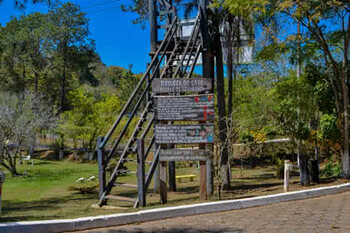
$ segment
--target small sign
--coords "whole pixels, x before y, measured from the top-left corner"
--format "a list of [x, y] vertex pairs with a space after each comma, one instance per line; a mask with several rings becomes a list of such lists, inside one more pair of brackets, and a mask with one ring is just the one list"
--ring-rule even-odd
[[215, 116], [214, 107], [214, 97], [212, 93], [208, 95], [204, 95], [182, 96], [155, 96], [155, 114], [156, 120], [167, 120], [171, 121], [180, 120], [191, 120], [210, 121], [214, 121]]
[[202, 78], [180, 79], [161, 79], [157, 78], [152, 81], [152, 91], [155, 93], [169, 93], [190, 92], [196, 92], [211, 91], [212, 89], [212, 80], [208, 78]]
[[214, 143], [214, 124], [198, 125], [175, 125], [159, 124], [155, 126], [155, 139], [156, 143], [161, 144], [181, 144], [202, 143]]
[[209, 155], [208, 151], [204, 150], [183, 149], [162, 149], [161, 151], [160, 149], [159, 160], [162, 161], [205, 161], [210, 159], [210, 155]]

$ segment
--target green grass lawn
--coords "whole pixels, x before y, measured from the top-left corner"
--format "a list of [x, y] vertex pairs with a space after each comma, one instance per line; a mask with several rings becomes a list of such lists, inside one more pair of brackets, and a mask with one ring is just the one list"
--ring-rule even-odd
[[[8, 173], [3, 188], [3, 204], [2, 215], [0, 219], [1, 222], [23, 221], [72, 218], [107, 214], [136, 211], [130, 203], [119, 203], [110, 201], [109, 206], [124, 206], [124, 208], [106, 209], [93, 208], [92, 205], [98, 203], [98, 193], [90, 194], [81, 194], [76, 191], [69, 190], [68, 187], [73, 186], [79, 186], [76, 180], [82, 177], [88, 178], [92, 176], [97, 176], [98, 172], [96, 163], [82, 163], [71, 161], [63, 161], [59, 162], [42, 160], [34, 160], [34, 166], [28, 165], [19, 166], [19, 171], [23, 173], [27, 170], [28, 176], [11, 177]], [[222, 199], [231, 199], [248, 197], [283, 192], [283, 181], [275, 178], [273, 167], [258, 167], [253, 169], [244, 169], [242, 173], [238, 167], [233, 169], [232, 189], [226, 192], [222, 193]], [[180, 167], [177, 171], [178, 174], [196, 174], [197, 176], [193, 182], [189, 182], [177, 184], [177, 192], [168, 192], [168, 206], [201, 202], [199, 199], [199, 180], [198, 169], [195, 167]], [[151, 208], [160, 207], [158, 194], [154, 194], [151, 187], [147, 196], [147, 208]], [[113, 194], [131, 196], [135, 196], [137, 191], [124, 188], [117, 190], [113, 190]], [[136, 178], [134, 175], [122, 176], [119, 182], [132, 183], [136, 183]], [[295, 190], [304, 189], [298, 183], [297, 177], [292, 178], [291, 190]], [[322, 184], [314, 186], [337, 184], [345, 181], [340, 180], [325, 180]], [[218, 200], [218, 196], [213, 196], [209, 200]], [[136, 169], [129, 166], [129, 170]], [[97, 184], [97, 180], [91, 184]]]

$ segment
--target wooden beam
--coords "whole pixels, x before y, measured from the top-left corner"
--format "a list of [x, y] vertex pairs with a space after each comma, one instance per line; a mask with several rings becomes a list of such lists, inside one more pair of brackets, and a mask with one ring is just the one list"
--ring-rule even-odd
[[106, 200], [101, 200], [101, 199], [106, 188], [106, 181], [105, 166], [104, 149], [102, 148], [100, 148], [100, 144], [103, 142], [104, 138], [105, 137], [98, 137], [97, 140], [97, 151], [98, 169], [99, 187], [100, 206], [108, 204]]
[[145, 207], [146, 205], [145, 178], [145, 163], [144, 144], [144, 140], [142, 139], [138, 139], [137, 142], [137, 154], [138, 158], [137, 160], [138, 164], [138, 168], [137, 172], [138, 176], [138, 196], [139, 204], [141, 207]]
[[167, 162], [160, 162], [160, 200], [161, 204], [166, 204], [167, 202]]
[[200, 199], [202, 200], [206, 200], [207, 198], [207, 172], [206, 161], [202, 161], [198, 162], [200, 163]]

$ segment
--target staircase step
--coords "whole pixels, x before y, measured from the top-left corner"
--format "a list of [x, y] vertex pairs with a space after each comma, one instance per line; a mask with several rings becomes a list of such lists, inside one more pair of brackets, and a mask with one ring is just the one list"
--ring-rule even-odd
[[118, 174], [137, 174], [137, 172], [136, 171], [122, 170], [118, 170], [118, 172], [117, 170]]
[[118, 187], [133, 188], [137, 189], [138, 187], [138, 186], [134, 184], [120, 183], [115, 183], [114, 186]]
[[109, 199], [121, 201], [132, 202], [134, 202], [138, 199], [134, 198], [127, 197], [112, 195], [108, 195], [104, 198]]
[[125, 162], [137, 162], [137, 160], [136, 159], [132, 159], [126, 158], [122, 160]]
[[[137, 163], [137, 160], [135, 159], [123, 159], [123, 161], [128, 162], [133, 162]], [[147, 160], [143, 162], [150, 164], [153, 162], [151, 161], [147, 161]], [[132, 173], [134, 172], [132, 171], [131, 171]], [[135, 174], [137, 174], [136, 171]]]

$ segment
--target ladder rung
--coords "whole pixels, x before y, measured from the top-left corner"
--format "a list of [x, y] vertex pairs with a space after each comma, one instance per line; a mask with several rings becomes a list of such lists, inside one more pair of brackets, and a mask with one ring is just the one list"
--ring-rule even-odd
[[115, 183], [114, 186], [118, 187], [133, 188], [137, 189], [138, 187], [138, 186], [134, 184], [120, 183]]
[[118, 170], [118, 173], [121, 174], [137, 174], [136, 171], [122, 170]]
[[131, 159], [125, 158], [127, 159], [123, 159], [123, 161], [128, 162], [137, 162], [137, 160], [135, 159]]
[[[135, 159], [123, 159], [124, 162], [133, 162], [137, 163], [137, 160]], [[151, 164], [153, 162], [151, 161], [147, 161], [146, 159], [145, 163]], [[133, 171], [130, 172], [133, 173]], [[136, 175], [136, 172], [135, 173]]]
[[134, 202], [138, 199], [134, 198], [127, 197], [112, 195], [108, 195], [104, 198], [109, 199], [111, 199], [120, 201], [133, 202]]

